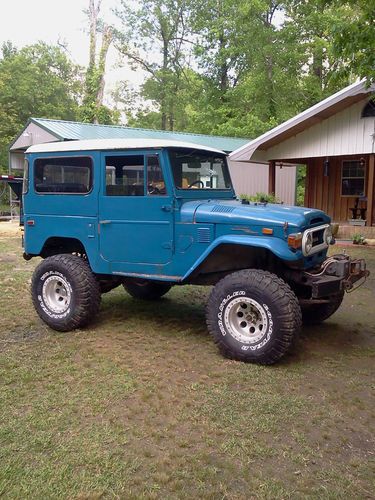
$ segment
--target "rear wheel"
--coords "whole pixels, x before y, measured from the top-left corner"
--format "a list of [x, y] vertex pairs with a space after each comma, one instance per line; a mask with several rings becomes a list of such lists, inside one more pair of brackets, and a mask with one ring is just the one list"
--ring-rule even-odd
[[272, 364], [279, 360], [290, 348], [300, 329], [301, 323], [301, 310], [295, 294], [285, 282], [276, 276], [266, 271], [258, 270], [244, 270], [229, 275], [220, 281], [214, 288], [209, 298], [206, 314], [208, 329], [222, 353], [227, 357], [238, 360], [263, 364]]
[[59, 331], [69, 331], [87, 325], [98, 312], [100, 305], [100, 292], [99, 285], [87, 262], [80, 257], [68, 254], [61, 254], [47, 258], [38, 265], [33, 274], [31, 289], [33, 303], [36, 310], [41, 319], [52, 328]]
[[327, 319], [335, 313], [341, 305], [344, 297], [344, 291], [339, 294], [331, 297], [327, 303], [315, 304], [302, 307], [302, 318], [303, 324], [308, 325], [312, 325], [321, 323]]
[[133, 297], [138, 299], [149, 300], [156, 300], [160, 298], [164, 295], [170, 290], [172, 285], [168, 283], [146, 280], [141, 279], [137, 280], [126, 280], [123, 285], [127, 293], [128, 293]]

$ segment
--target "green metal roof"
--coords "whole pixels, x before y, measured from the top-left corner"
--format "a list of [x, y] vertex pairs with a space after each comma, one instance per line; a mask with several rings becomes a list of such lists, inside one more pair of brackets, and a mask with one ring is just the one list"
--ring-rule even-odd
[[137, 128], [132, 128], [123, 126], [103, 125], [57, 120], [35, 118], [31, 118], [31, 122], [35, 123], [61, 140], [111, 139], [137, 139], [135, 138], [175, 140], [193, 143], [208, 147], [219, 149], [229, 153], [248, 143], [250, 139], [217, 136], [179, 132], [175, 132]]

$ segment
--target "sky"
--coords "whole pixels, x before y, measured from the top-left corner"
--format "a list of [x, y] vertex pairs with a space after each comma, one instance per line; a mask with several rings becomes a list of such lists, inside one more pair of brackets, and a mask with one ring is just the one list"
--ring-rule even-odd
[[[75, 62], [84, 66], [88, 64], [89, 41], [88, 36], [84, 31], [87, 26], [87, 20], [83, 11], [88, 8], [88, 0], [0, 0], [0, 45], [5, 41], [10, 40], [18, 48], [34, 43], [40, 40], [52, 44], [56, 44], [58, 40], [67, 42], [70, 58]], [[144, 79], [142, 72], [131, 71], [128, 67], [118, 68], [118, 56], [113, 48], [108, 54], [106, 79], [107, 85], [107, 96], [118, 80], [127, 80], [135, 86], [139, 85]], [[112, 17], [111, 8], [116, 4], [116, 0], [102, 0], [102, 6], [101, 13], [104, 20], [111, 22]]]

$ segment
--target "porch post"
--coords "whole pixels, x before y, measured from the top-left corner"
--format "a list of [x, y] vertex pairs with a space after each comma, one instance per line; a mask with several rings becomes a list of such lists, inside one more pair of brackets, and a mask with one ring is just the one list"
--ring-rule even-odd
[[269, 179], [268, 190], [268, 194], [272, 194], [275, 195], [276, 193], [276, 162], [274, 161], [270, 161], [269, 164]]
[[368, 226], [372, 226], [373, 216], [374, 197], [375, 181], [375, 170], [374, 161], [375, 155], [371, 154], [369, 157], [368, 181], [367, 184], [367, 215], [366, 220], [367, 218], [366, 225]]

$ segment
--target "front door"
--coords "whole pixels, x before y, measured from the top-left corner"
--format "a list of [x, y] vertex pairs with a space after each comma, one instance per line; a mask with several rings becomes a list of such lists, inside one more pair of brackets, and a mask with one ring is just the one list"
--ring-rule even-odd
[[[171, 194], [167, 192], [164, 175], [159, 154], [155, 153], [150, 154], [134, 152], [127, 154], [102, 154], [102, 167], [105, 172], [105, 180], [104, 187], [101, 191], [99, 203], [100, 239], [100, 246], [101, 256], [106, 260], [112, 263], [146, 264], [166, 264], [171, 260], [173, 247], [173, 211], [172, 206], [173, 200]], [[140, 266], [139, 273], [143, 271]]]

